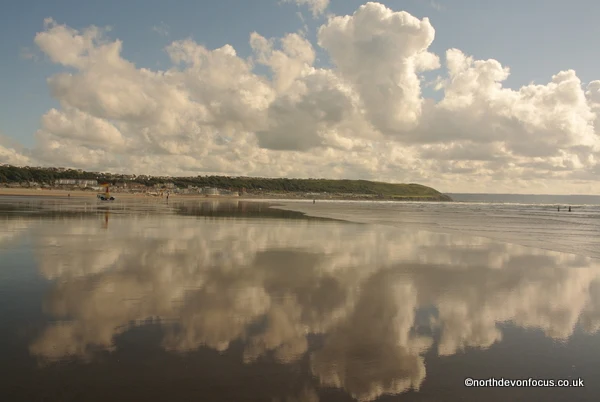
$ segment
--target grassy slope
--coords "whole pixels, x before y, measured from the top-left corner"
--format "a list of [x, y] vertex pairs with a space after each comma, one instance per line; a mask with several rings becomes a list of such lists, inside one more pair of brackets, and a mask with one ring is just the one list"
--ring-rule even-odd
[[318, 179], [262, 179], [265, 180], [284, 180], [289, 182], [290, 191], [295, 191], [322, 192], [344, 194], [354, 194], [375, 195], [400, 200], [414, 198], [421, 198], [447, 201], [451, 201], [451, 198], [430, 187], [417, 184], [401, 184], [369, 181], [365, 180], [340, 180]]
[[32, 181], [49, 184], [61, 179], [96, 179], [100, 182], [113, 184], [123, 181], [131, 181], [151, 187], [170, 181], [180, 188], [187, 188], [187, 186], [229, 188], [238, 191], [243, 188], [252, 193], [260, 192], [281, 193], [325, 193], [341, 195], [357, 195], [398, 200], [415, 198], [424, 199], [449, 200], [451, 199], [432, 188], [416, 184], [398, 184], [360, 180], [303, 179], [243, 177], [213, 176], [179, 177], [137, 177], [130, 180], [123, 175], [92, 172], [79, 172], [74, 170], [58, 171], [48, 168], [37, 168], [6, 166], [0, 166], [0, 183], [26, 183]]

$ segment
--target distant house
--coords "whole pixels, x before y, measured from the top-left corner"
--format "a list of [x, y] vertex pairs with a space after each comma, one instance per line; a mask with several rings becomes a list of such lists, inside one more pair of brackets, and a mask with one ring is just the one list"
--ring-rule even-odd
[[86, 187], [91, 186], [89, 187], [97, 186], [97, 180], [75, 179], [60, 179], [55, 183], [58, 185], [78, 186], [82, 187]]
[[57, 182], [58, 185], [77, 185], [78, 181], [77, 179], [59, 179]]
[[171, 189], [175, 188], [175, 187], [174, 183], [170, 182], [164, 183], [165, 182], [161, 183], [157, 183], [152, 187], [160, 189], [163, 188]]
[[78, 180], [78, 185], [82, 187], [92, 187], [97, 186], [98, 183], [97, 180], [87, 180], [81, 179], [83, 180]]
[[219, 189], [210, 187], [205, 187], [203, 190], [203, 194], [210, 195], [219, 195]]

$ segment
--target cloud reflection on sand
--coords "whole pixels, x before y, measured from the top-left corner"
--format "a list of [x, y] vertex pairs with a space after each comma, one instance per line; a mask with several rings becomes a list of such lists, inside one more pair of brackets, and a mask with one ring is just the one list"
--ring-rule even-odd
[[15, 245], [27, 231], [32, 225], [32, 221], [25, 219], [4, 219], [0, 221], [0, 249], [9, 249]]
[[[45, 312], [61, 320], [49, 326], [30, 346], [32, 355], [51, 360], [73, 357], [92, 360], [96, 349], [113, 350], [115, 336], [150, 319], [160, 320], [166, 331], [161, 345], [167, 350], [183, 352], [206, 346], [223, 352], [233, 341], [244, 341], [243, 360], [249, 363], [270, 355], [281, 363], [293, 363], [308, 355], [312, 372], [324, 386], [341, 387], [358, 400], [370, 401], [383, 394], [395, 394], [420, 387], [426, 375], [423, 353], [434, 346], [439, 355], [452, 355], [468, 347], [486, 348], [503, 338], [499, 323], [510, 322], [520, 327], [541, 329], [549, 338], [568, 339], [579, 322], [588, 333], [600, 329], [600, 260], [495, 242], [481, 238], [363, 225], [301, 221], [226, 221], [173, 217], [111, 218], [108, 228], [89, 220], [64, 220], [41, 226], [31, 233], [37, 245], [40, 273], [54, 282], [44, 304]], [[430, 317], [431, 329], [440, 333], [439, 343], [415, 330], [418, 310], [435, 306], [435, 317]], [[324, 344], [312, 351], [307, 336], [311, 334], [324, 335]], [[306, 398], [313, 400], [314, 392], [308, 388]]]

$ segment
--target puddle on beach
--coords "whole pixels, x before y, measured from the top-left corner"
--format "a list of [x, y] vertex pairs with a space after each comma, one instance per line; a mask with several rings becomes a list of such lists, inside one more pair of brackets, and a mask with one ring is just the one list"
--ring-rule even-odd
[[[0, 205], [0, 355], [0, 399], [8, 401], [102, 401], [111, 400], [180, 401], [414, 401], [599, 400], [600, 391], [594, 380], [599, 359], [600, 299], [600, 259], [543, 250], [464, 235], [308, 218], [297, 212], [276, 210], [254, 202], [124, 202], [107, 205], [83, 200], [0, 200]], [[467, 379], [584, 379], [584, 388], [513, 387], [467, 388], [463, 382]]]

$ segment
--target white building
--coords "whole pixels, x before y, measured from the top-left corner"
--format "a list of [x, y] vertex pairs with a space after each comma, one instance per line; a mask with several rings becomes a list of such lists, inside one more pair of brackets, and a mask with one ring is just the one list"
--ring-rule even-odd
[[58, 185], [69, 185], [74, 186], [76, 185], [84, 187], [92, 186], [97, 186], [97, 180], [75, 179], [59, 179], [57, 182]]
[[92, 186], [90, 187], [97, 186], [97, 180], [78, 180], [78, 185], [81, 186], [85, 187]]
[[207, 195], [219, 195], [219, 190], [216, 188], [206, 187], [203, 189], [203, 193]]
[[59, 185], [77, 185], [77, 182], [79, 182], [75, 179], [59, 179], [57, 183]]

